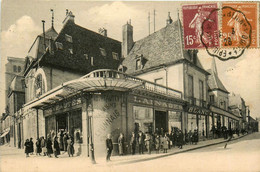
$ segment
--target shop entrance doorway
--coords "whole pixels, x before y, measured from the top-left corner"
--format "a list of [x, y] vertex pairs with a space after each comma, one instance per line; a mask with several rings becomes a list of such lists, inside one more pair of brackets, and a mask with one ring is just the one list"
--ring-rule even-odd
[[165, 111], [159, 111], [155, 110], [155, 128], [158, 129], [159, 133], [162, 134], [163, 134], [168, 131], [167, 114]]
[[62, 132], [67, 131], [68, 128], [67, 123], [68, 123], [67, 120], [67, 115], [63, 114], [56, 116], [56, 120], [57, 124], [56, 128], [57, 128], [56, 132], [58, 133], [60, 130]]

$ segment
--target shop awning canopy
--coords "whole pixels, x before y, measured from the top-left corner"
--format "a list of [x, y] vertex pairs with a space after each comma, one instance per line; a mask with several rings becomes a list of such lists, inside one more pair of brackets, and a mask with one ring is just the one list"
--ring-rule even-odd
[[26, 109], [33, 108], [40, 108], [44, 106], [47, 106], [63, 99], [80, 93], [81, 92], [100, 91], [111, 90], [124, 91], [141, 86], [145, 83], [140, 79], [135, 78], [121, 72], [112, 70], [105, 69], [103, 70], [97, 70], [90, 73], [78, 79], [67, 82], [45, 93], [38, 98], [24, 105], [25, 110]]
[[128, 91], [135, 88], [137, 89], [141, 89], [158, 94], [166, 96], [180, 100], [182, 100], [182, 94], [180, 91], [176, 90], [144, 80], [137, 78], [121, 72], [109, 69], [102, 69], [100, 70], [96, 70], [78, 79], [67, 82], [45, 93], [39, 97], [28, 103], [24, 105], [24, 110], [28, 110], [30, 108], [42, 108], [50, 105], [61, 100], [83, 92], [90, 92], [111, 90], [122, 91]]
[[210, 110], [214, 113], [215, 113], [226, 116], [227, 117], [231, 118], [238, 121], [241, 117], [236, 115], [232, 113], [219, 108], [214, 106], [210, 106]]

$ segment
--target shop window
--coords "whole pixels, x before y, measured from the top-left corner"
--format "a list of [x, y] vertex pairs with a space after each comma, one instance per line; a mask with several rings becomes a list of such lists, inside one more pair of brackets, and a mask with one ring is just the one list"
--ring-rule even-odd
[[134, 115], [134, 119], [137, 126], [138, 123], [138, 130], [142, 131], [143, 132], [153, 132], [151, 131], [153, 128], [153, 109], [151, 108], [136, 106], [133, 107]]
[[119, 60], [118, 55], [118, 53], [112, 52], [113, 59], [118, 60]]
[[17, 66], [15, 64], [13, 67], [13, 72], [17, 72]]
[[169, 111], [168, 112], [168, 116], [169, 126], [168, 124], [169, 128], [169, 131], [172, 131], [174, 127], [175, 128], [181, 129], [181, 127], [182, 116], [181, 112]]
[[65, 34], [65, 37], [66, 41], [70, 42], [70, 43], [74, 42], [72, 40], [72, 36]]
[[63, 44], [59, 42], [55, 42], [56, 48], [60, 50], [64, 49], [63, 48]]

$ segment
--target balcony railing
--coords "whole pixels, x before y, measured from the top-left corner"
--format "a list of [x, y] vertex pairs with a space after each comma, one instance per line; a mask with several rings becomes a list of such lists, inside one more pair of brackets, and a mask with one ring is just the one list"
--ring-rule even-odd
[[139, 81], [143, 83], [141, 88], [140, 86], [138, 89], [144, 89], [151, 92], [162, 94], [170, 96], [177, 98], [182, 98], [182, 94], [180, 91], [170, 88], [166, 87], [162, 85], [156, 84], [152, 82], [148, 81], [138, 78], [134, 77], [119, 71], [108, 69], [103, 69], [99, 70], [96, 70], [82, 77], [83, 78], [87, 78], [91, 77], [98, 78], [117, 78], [130, 80]]

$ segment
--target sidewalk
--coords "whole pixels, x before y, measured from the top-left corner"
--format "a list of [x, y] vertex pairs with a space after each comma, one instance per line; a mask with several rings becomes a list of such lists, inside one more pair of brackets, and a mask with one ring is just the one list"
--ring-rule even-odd
[[[112, 161], [108, 163], [105, 161], [105, 157], [103, 158], [96, 158], [96, 165], [99, 166], [109, 166], [125, 164], [147, 161], [160, 158], [165, 157], [172, 155], [186, 152], [218, 144], [224, 143], [227, 141], [222, 138], [218, 138], [220, 139], [215, 139], [211, 140], [201, 141], [196, 145], [184, 145], [182, 149], [177, 148], [177, 147], [169, 149], [167, 153], [162, 153], [162, 150], [158, 155], [154, 150], [150, 155], [146, 153], [142, 155], [138, 155], [138, 150], [136, 155], [114, 156], [110, 157]], [[5, 144], [6, 145], [1, 145], [1, 156], [11, 156], [10, 158], [14, 156], [19, 157], [23, 159], [25, 158], [24, 149], [18, 149]], [[65, 162], [68, 160], [78, 161], [79, 160], [86, 162], [85, 159], [86, 160], [90, 163], [91, 163], [89, 158], [80, 156], [74, 156], [73, 158], [69, 158], [67, 153], [62, 152], [61, 154], [57, 160], [55, 160], [58, 164], [59, 160], [61, 162]], [[37, 157], [38, 160], [44, 160], [48, 161], [55, 158], [49, 158], [42, 156], [36, 156], [35, 154], [31, 157]], [[242, 135], [241, 134], [239, 138], [236, 134], [232, 140], [237, 140], [247, 135]]]
[[[134, 163], [143, 161], [147, 161], [160, 158], [165, 157], [172, 155], [186, 152], [202, 148], [210, 146], [227, 142], [227, 140], [222, 139], [224, 138], [218, 138], [220, 139], [215, 139], [197, 142], [199, 143], [196, 145], [184, 145], [182, 149], [180, 149], [177, 147], [169, 149], [168, 148], [168, 153], [162, 153], [162, 151], [158, 154], [154, 151], [153, 150], [151, 154], [144, 153], [146, 154], [140, 155], [138, 153], [138, 149], [136, 155], [115, 156], [112, 156], [111, 158], [111, 162], [107, 163], [106, 164], [105, 157], [102, 159], [96, 159], [97, 164], [100, 165], [108, 164], [109, 165], [116, 165]], [[234, 137], [231, 141], [239, 139], [247, 135], [247, 134], [243, 135], [240, 135], [239, 137], [236, 135], [234, 135]]]

